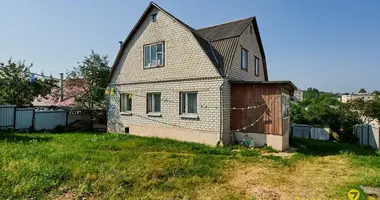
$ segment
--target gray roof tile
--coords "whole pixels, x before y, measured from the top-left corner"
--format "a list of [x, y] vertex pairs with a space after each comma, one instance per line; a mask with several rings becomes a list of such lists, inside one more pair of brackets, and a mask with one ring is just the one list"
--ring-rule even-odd
[[245, 19], [244, 19], [226, 23], [214, 26], [203, 28], [197, 30], [197, 33], [207, 40], [212, 41], [213, 41], [235, 37], [240, 36], [241, 34], [247, 26], [251, 23], [254, 18], [255, 17], [250, 17]]

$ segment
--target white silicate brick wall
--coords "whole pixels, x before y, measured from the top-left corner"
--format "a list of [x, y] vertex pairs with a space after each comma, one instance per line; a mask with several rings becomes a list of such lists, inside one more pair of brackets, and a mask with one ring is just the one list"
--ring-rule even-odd
[[[213, 141], [204, 142], [214, 145], [218, 142], [220, 130], [220, 92], [219, 88], [224, 79], [220, 79], [201, 79], [196, 81], [192, 80], [188, 81], [178, 81], [123, 85], [117, 87], [116, 94], [110, 97], [112, 105], [115, 105], [115, 109], [108, 113], [108, 122], [109, 132], [124, 132], [125, 127], [142, 126], [153, 126], [157, 129], [162, 128], [171, 128], [173, 131], [178, 130], [182, 130], [186, 132], [185, 134], [195, 134], [195, 132], [203, 132], [206, 134], [212, 134], [215, 136]], [[180, 92], [188, 92], [193, 91], [197, 92], [197, 107], [198, 119], [181, 118], [180, 111]], [[161, 117], [148, 116], [147, 111], [147, 93], [155, 93], [157, 92], [161, 93]], [[120, 93], [132, 93], [132, 115], [123, 115], [120, 111]], [[133, 134], [133, 127], [130, 132]], [[146, 132], [151, 129], [145, 129]], [[150, 134], [156, 136], [153, 132]]]

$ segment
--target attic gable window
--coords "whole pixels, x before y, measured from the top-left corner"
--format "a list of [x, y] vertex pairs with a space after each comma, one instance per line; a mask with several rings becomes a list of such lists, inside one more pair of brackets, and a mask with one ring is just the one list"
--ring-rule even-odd
[[241, 69], [247, 71], [248, 71], [248, 51], [246, 49], [242, 48], [241, 49]]
[[152, 22], [156, 22], [157, 20], [157, 14], [156, 13], [151, 15], [151, 20]]
[[260, 61], [258, 57], [255, 56], [255, 76], [259, 76], [259, 66], [260, 68], [259, 64], [260, 62], [258, 61]]
[[161, 43], [156, 43], [144, 46], [144, 68], [151, 68], [155, 67], [164, 66], [164, 52], [165, 46], [164, 42], [159, 42]]

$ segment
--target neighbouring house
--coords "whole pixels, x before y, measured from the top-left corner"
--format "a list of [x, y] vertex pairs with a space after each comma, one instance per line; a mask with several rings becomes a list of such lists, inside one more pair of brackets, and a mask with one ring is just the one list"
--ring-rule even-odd
[[297, 90], [295, 90], [294, 93], [294, 100], [297, 101], [302, 101], [303, 99], [303, 90], [299, 89]]
[[89, 114], [84, 110], [77, 108], [76, 103], [75, 97], [80, 95], [85, 92], [86, 87], [86, 83], [85, 79], [63, 79], [58, 83], [59, 87], [52, 88], [51, 93], [43, 97], [39, 96], [34, 99], [32, 103], [33, 107], [39, 108], [41, 110], [47, 110], [60, 108], [66, 110], [68, 114], [67, 120], [67, 124], [70, 124], [75, 121], [80, 120], [89, 121], [90, 119]]
[[58, 107], [63, 108], [70, 109], [75, 107], [75, 98], [78, 94], [79, 95], [85, 91], [85, 81], [81, 79], [76, 80], [66, 79], [59, 82], [59, 87], [53, 87], [50, 94], [43, 97], [41, 96], [36, 97], [31, 104], [35, 107]]
[[357, 93], [359, 94], [354, 94], [342, 95], [341, 98], [341, 102], [344, 103], [348, 103], [350, 101], [358, 99], [363, 99], [364, 101], [373, 100], [375, 96], [375, 95], [367, 93]]
[[152, 2], [148, 6], [126, 39], [122, 44], [112, 67], [108, 82], [111, 91], [108, 95], [109, 104], [108, 115], [108, 132], [127, 133], [143, 136], [161, 137], [215, 145], [221, 144], [226, 145], [248, 137], [252, 138], [257, 146], [268, 145], [280, 150], [287, 149], [289, 141], [290, 111], [289, 99], [296, 88], [290, 81], [268, 81], [268, 74], [263, 46], [255, 17], [229, 22], [196, 30], [178, 19], [157, 5]]

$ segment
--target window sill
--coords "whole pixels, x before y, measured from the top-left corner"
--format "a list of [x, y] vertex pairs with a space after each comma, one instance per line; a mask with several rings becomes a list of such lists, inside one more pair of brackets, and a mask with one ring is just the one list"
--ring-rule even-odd
[[183, 114], [179, 116], [182, 118], [189, 119], [199, 119], [199, 118], [198, 114]]
[[129, 111], [127, 112], [121, 112], [120, 114], [124, 116], [131, 116], [132, 114], [133, 113]]
[[161, 113], [155, 112], [151, 112], [153, 113], [147, 113], [147, 116], [152, 117], [162, 117]]
[[163, 65], [158, 65], [156, 66], [144, 66], [143, 69], [147, 69], [160, 68], [165, 66]]

